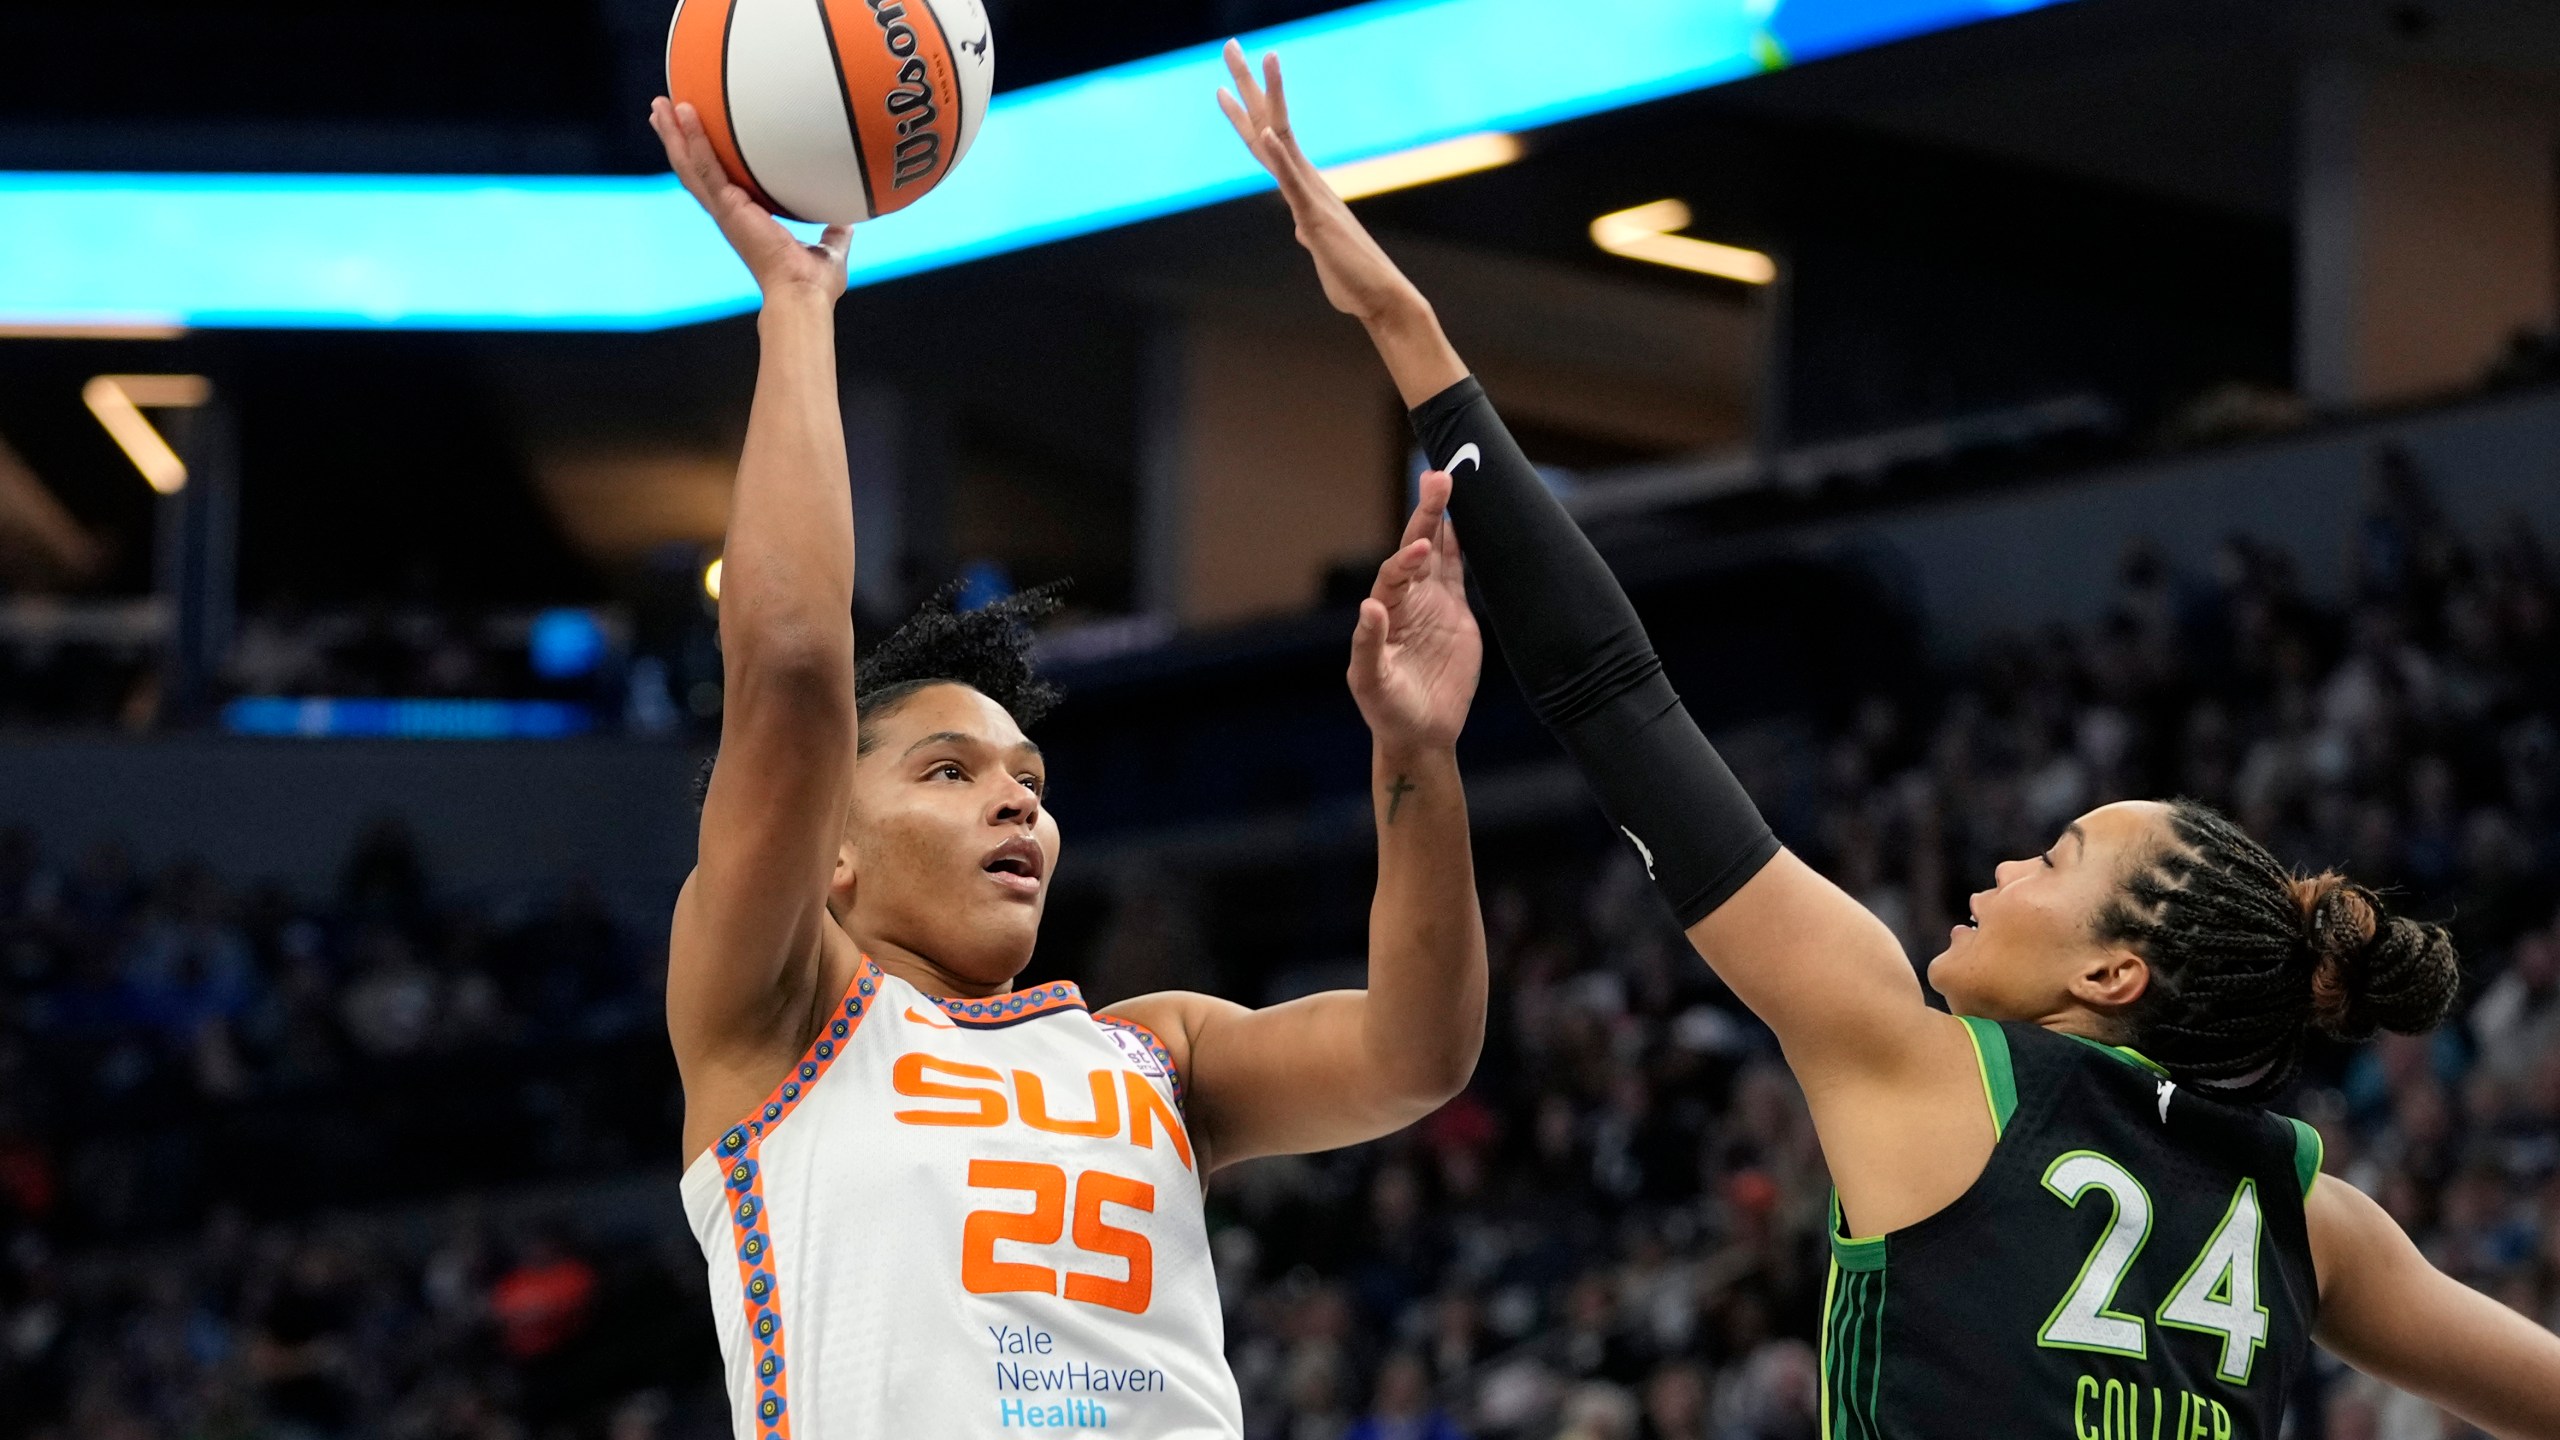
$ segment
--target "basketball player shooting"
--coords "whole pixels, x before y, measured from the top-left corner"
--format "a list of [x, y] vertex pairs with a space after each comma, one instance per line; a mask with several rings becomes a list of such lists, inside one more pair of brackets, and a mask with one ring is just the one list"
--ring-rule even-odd
[[2193, 801], [2115, 803], [2081, 816], [2044, 853], [2003, 863], [1927, 973], [1949, 1009], [1930, 1007], [1896, 937], [1852, 898], [1786, 851], [1679, 701], [1618, 583], [1516, 446], [1421, 296], [1299, 150], [1275, 56], [1256, 75], [1230, 43], [1226, 117], [1279, 185], [1331, 303], [1367, 327], [1430, 455], [1458, 475], [1452, 502], [1469, 539], [1486, 610], [1521, 686], [1631, 843], [1696, 950], [1774, 1032], [1801, 1084], [1836, 1188], [1823, 1346], [1822, 1433], [1833, 1436], [2076, 1436], [2083, 1440], [2274, 1440], [2308, 1377], [2313, 1343], [2504, 1438], [2560, 1438], [2560, 1338], [2434, 1268], [2381, 1206], [2323, 1169], [2319, 1133], [2259, 1107], [2290, 1080], [2315, 1034], [2348, 1041], [2432, 1029], [2453, 1005], [2461, 974], [2445, 930], [2388, 914], [2376, 894], [2335, 873], [2296, 877], [2225, 817]]
[[940, 603], [855, 661], [854, 525], [835, 374], [833, 310], [846, 285], [847, 228], [801, 243], [724, 176], [693, 109], [658, 101], [651, 116], [673, 167], [753, 273], [762, 291], [760, 371], [730, 515], [719, 620], [726, 684], [720, 753], [703, 804], [697, 864], [676, 905], [669, 961], [668, 1020], [685, 1092], [683, 1197], [707, 1260], [736, 1433], [742, 1440], [1067, 1431], [1185, 1440], [1242, 1436], [1202, 1213], [1202, 1178], [1235, 1160], [1360, 1143], [1413, 1123], [1466, 1084], [1481, 1044], [1487, 976], [1455, 743], [1477, 683], [1481, 653], [1438, 480], [1360, 607], [1348, 680], [1373, 737], [1372, 789], [1379, 852], [1366, 988], [1255, 1010], [1200, 994], [1151, 994], [1094, 1014], [1067, 982], [1019, 992], [1061, 848], [1040, 749], [1023, 734], [1051, 697], [1030, 673], [1023, 622], [1042, 612], [1037, 597], [963, 615]]

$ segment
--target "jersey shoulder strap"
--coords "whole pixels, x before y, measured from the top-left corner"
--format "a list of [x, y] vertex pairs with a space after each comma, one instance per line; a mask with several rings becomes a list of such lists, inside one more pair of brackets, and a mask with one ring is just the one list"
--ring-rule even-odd
[[2175, 1132], [2221, 1153], [2292, 1173], [2301, 1196], [2308, 1197], [2324, 1165], [2325, 1147], [2320, 1131], [2302, 1120], [2224, 1101], [2208, 1087], [2182, 1085], [2162, 1066], [2140, 1051], [2030, 1024], [1998, 1024], [1968, 1017], [1965, 1022], [1972, 1034], [1997, 1127], [2005, 1134], [2015, 1113], [2021, 1088], [2036, 1095], [2061, 1086], [2071, 1071], [2105, 1082], [2100, 1089], [2130, 1104], [2143, 1097], [2141, 1106], [2166, 1127], [2176, 1115]]
[[1996, 1140], [2004, 1135], [2019, 1105], [2014, 1063], [2008, 1037], [1999, 1022], [1968, 1016], [1959, 1018], [1966, 1028], [1974, 1050], [1986, 1101], [1993, 1121]]
[[2325, 1142], [2320, 1132], [2308, 1122], [2289, 1116], [2276, 1116], [2277, 1120], [2290, 1129], [2293, 1146], [2295, 1174], [2303, 1196], [2308, 1198], [2321, 1174], [2325, 1158]]

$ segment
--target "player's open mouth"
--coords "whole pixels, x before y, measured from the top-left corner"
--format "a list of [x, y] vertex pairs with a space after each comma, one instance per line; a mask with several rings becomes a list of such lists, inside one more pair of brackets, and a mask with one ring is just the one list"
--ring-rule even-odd
[[1045, 857], [1037, 843], [1027, 838], [1015, 838], [996, 848], [982, 863], [982, 869], [1004, 888], [1020, 895], [1037, 895], [1045, 868]]

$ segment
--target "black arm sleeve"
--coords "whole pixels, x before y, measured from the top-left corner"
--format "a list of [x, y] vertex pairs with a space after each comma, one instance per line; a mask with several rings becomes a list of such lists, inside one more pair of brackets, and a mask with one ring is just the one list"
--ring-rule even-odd
[[1753, 803], [1680, 703], [1627, 597], [1606, 565], [1520, 451], [1472, 376], [1414, 409], [1411, 419], [1432, 464], [1454, 476], [1452, 512], [1495, 634], [1534, 710], [1578, 762], [1608, 816], [1636, 844], [1658, 889], [1685, 929], [1713, 911], [1775, 856], [1779, 843]]

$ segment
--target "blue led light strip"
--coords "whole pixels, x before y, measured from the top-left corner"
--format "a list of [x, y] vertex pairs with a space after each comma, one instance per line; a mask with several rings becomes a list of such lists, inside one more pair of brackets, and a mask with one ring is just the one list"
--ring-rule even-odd
[[[465, 177], [0, 173], [0, 325], [639, 330], [716, 318], [753, 307], [752, 282], [670, 177]], [[1382, 0], [1245, 36], [1249, 49], [1283, 51], [1304, 140], [1319, 165], [1341, 163], [1482, 130], [1518, 130], [1613, 109], [1801, 61], [2064, 0]], [[865, 284], [1213, 203], [1269, 185], [1218, 114], [1211, 95], [1224, 76], [1215, 47], [1203, 45], [1000, 96], [967, 161], [929, 198], [857, 235], [852, 283]]]
[[381, 699], [246, 697], [229, 701], [220, 713], [224, 730], [235, 735], [283, 738], [499, 739], [566, 739], [591, 733], [597, 726], [591, 710], [566, 702], [483, 699]]

